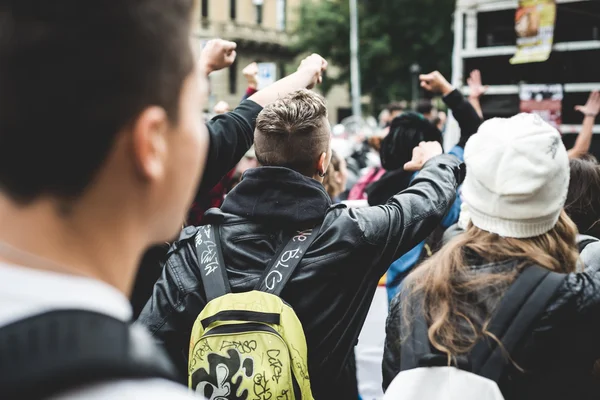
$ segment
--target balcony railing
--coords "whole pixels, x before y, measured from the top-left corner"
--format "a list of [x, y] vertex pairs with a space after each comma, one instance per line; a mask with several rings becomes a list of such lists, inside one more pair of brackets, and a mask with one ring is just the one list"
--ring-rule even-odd
[[270, 29], [259, 25], [245, 24], [238, 23], [234, 21], [220, 22], [215, 22], [204, 19], [200, 24], [198, 35], [202, 37], [218, 37], [229, 40], [251, 42], [259, 44], [263, 43], [266, 44], [287, 47], [293, 39], [292, 35], [287, 32], [274, 29]]

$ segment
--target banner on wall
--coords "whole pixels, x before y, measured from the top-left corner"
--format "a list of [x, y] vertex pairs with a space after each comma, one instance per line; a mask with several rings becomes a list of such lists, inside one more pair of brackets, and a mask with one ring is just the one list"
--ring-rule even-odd
[[562, 112], [563, 86], [559, 84], [549, 85], [538, 84], [534, 85], [521, 85], [520, 90], [520, 111], [539, 115], [544, 120], [559, 130], [562, 123]]
[[511, 64], [520, 64], [546, 61], [550, 56], [552, 49], [556, 16], [556, 5], [555, 0], [520, 0], [515, 19], [515, 28], [517, 35], [517, 51], [514, 57], [510, 61]]

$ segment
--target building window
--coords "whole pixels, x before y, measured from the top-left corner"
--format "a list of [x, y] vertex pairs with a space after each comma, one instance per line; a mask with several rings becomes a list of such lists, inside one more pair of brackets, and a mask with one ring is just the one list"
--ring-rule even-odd
[[287, 1], [285, 0], [277, 0], [277, 29], [281, 31], [285, 31], [286, 30], [287, 8]]
[[278, 66], [278, 79], [281, 79], [286, 76], [286, 67], [285, 63], [281, 62]]
[[258, 25], [262, 25], [263, 19], [263, 0], [253, 0], [254, 6], [255, 4], [256, 16], [256, 24]]
[[201, 14], [203, 18], [208, 18], [209, 16], [209, 0], [202, 0], [201, 7]]
[[229, 93], [233, 95], [237, 94], [237, 59], [231, 66], [228, 71], [229, 73]]
[[236, 19], [236, 12], [237, 0], [230, 0], [230, 19], [233, 21], [237, 20]]

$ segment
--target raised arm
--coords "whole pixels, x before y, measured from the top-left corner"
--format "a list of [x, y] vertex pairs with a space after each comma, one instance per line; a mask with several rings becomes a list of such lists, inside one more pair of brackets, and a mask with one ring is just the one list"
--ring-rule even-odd
[[597, 115], [600, 113], [600, 92], [595, 91], [590, 94], [587, 103], [583, 106], [576, 106], [575, 109], [584, 115], [582, 130], [578, 135], [573, 148], [568, 151], [569, 158], [579, 158], [588, 153], [591, 145], [593, 133], [593, 129]]
[[451, 85], [441, 73], [434, 71], [432, 73], [420, 76], [421, 82], [421, 86], [425, 89], [434, 93], [444, 95], [443, 100], [452, 111], [454, 117], [457, 121], [461, 130], [461, 136], [458, 145], [463, 148], [470, 137], [477, 132], [482, 121], [474, 107], [466, 100], [460, 92]]
[[383, 206], [349, 210], [351, 217], [356, 220], [362, 231], [364, 241], [370, 245], [381, 259], [381, 263], [377, 263], [382, 270], [372, 272], [376, 275], [381, 276], [392, 262], [410, 250], [427, 237], [440, 223], [454, 202], [458, 185], [462, 183], [464, 176], [463, 164], [453, 155], [436, 155], [442, 153], [441, 145], [437, 143], [424, 143], [414, 151], [413, 160], [405, 165], [405, 169], [409, 171], [421, 170], [413, 180], [411, 186], [402, 192], [394, 196]]
[[[242, 158], [253, 144], [256, 117], [262, 111], [262, 107], [274, 101], [280, 96], [284, 96], [296, 90], [304, 88], [311, 88], [321, 80], [321, 74], [327, 68], [327, 63], [321, 56], [313, 55], [303, 61], [297, 72], [256, 93], [239, 105], [234, 111], [219, 115], [206, 123], [210, 138], [210, 143], [205, 170], [200, 187], [197, 192], [196, 199], [207, 194]], [[201, 56], [200, 69], [208, 74], [231, 65], [235, 58], [235, 43], [221, 40], [215, 40], [208, 43], [205, 47]]]
[[470, 77], [466, 80], [470, 90], [469, 93], [469, 102], [473, 107], [476, 111], [480, 118], [483, 119], [483, 113], [480, 101], [481, 96], [483, 96], [488, 91], [488, 86], [483, 86], [482, 81], [481, 73], [478, 69], [471, 71]]
[[303, 88], [311, 89], [318, 83], [322, 83], [322, 74], [328, 67], [327, 61], [317, 54], [313, 54], [305, 59], [304, 59], [296, 72], [280, 80], [252, 95], [249, 99], [263, 107], [290, 93]]
[[248, 83], [246, 91], [242, 99], [242, 101], [247, 99], [253, 95], [258, 91], [258, 66], [256, 62], [252, 62], [252, 63], [245, 67], [242, 72]]

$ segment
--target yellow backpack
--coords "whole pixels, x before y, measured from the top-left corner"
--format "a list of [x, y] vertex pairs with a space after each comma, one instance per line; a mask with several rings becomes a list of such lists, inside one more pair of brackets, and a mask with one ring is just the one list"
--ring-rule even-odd
[[202, 279], [208, 303], [197, 318], [192, 330], [190, 343], [188, 381], [191, 389], [208, 400], [313, 400], [307, 365], [307, 348], [303, 328], [294, 310], [279, 297], [283, 289], [317, 234], [311, 230], [298, 233], [274, 258], [262, 277], [256, 289], [251, 292], [232, 294], [222, 256], [218, 226], [208, 225], [201, 227], [195, 238], [196, 251]]

